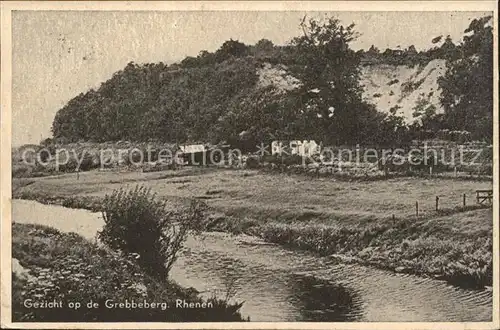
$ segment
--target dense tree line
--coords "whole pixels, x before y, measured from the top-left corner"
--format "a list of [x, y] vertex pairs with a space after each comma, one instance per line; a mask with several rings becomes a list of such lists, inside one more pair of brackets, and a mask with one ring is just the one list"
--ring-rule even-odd
[[253, 59], [232, 58], [220, 64], [184, 69], [172, 69], [162, 64], [139, 65], [131, 63], [122, 71], [116, 73], [96, 91], [92, 90], [73, 99], [56, 114], [52, 129], [55, 138], [70, 141], [86, 140], [97, 141], [113, 141], [120, 140], [143, 141], [154, 139], [165, 141], [190, 141], [211, 139], [222, 115], [226, 112], [230, 102], [240, 95], [248, 94], [257, 81]]
[[493, 29], [489, 22], [493, 17], [489, 16], [473, 20], [465, 31], [466, 34], [455, 52], [451, 53], [447, 60], [447, 71], [445, 76], [440, 78], [438, 82], [442, 90], [441, 101], [446, 112], [442, 118], [442, 127], [453, 130], [464, 130], [469, 131], [474, 139], [492, 140], [493, 130], [493, 88], [494, 84], [493, 75]]
[[438, 54], [446, 60], [446, 72], [444, 76], [438, 78], [438, 83], [441, 90], [440, 101], [445, 111], [444, 113], [436, 113], [436, 107], [423, 100], [418, 101], [413, 115], [421, 119], [419, 124], [411, 126], [410, 129], [418, 135], [424, 131], [431, 134], [424, 135], [430, 137], [438, 136], [441, 132], [464, 133], [472, 139], [491, 142], [493, 133], [493, 38], [492, 27], [489, 23], [493, 17], [489, 16], [478, 19], [474, 19], [466, 30], [462, 41], [458, 45], [454, 44], [449, 36], [440, 48], [434, 48], [430, 50]]
[[[163, 63], [141, 65], [130, 63], [98, 88], [76, 96], [57, 112], [52, 128], [53, 135], [59, 142], [90, 141], [96, 142], [121, 140], [140, 141], [154, 140], [179, 143], [202, 142], [258, 143], [276, 139], [315, 139], [327, 144], [357, 144], [402, 145], [412, 138], [411, 132], [422, 128], [409, 127], [393, 112], [387, 114], [377, 111], [374, 106], [363, 101], [360, 80], [360, 65], [366, 53], [354, 52], [349, 45], [357, 36], [353, 25], [343, 27], [338, 20], [328, 19], [321, 21], [304, 19], [301, 23], [303, 34], [295, 38], [287, 46], [277, 46], [265, 38], [254, 45], [246, 45], [236, 40], [226, 41], [216, 52], [201, 51], [197, 57], [190, 57], [169, 66]], [[492, 74], [491, 63], [492, 48], [488, 36], [492, 32], [482, 24], [471, 24], [472, 34], [457, 49], [440, 53], [440, 57], [448, 54], [448, 72], [440, 81], [446, 114], [440, 117], [425, 109], [419, 109], [427, 116], [421, 123], [438, 122], [434, 128], [485, 130], [491, 121], [492, 87], [484, 83]], [[257, 68], [265, 62], [285, 65], [291, 74], [302, 82], [295, 90], [285, 92], [258, 84]], [[379, 50], [371, 49], [367, 52], [375, 53]]]

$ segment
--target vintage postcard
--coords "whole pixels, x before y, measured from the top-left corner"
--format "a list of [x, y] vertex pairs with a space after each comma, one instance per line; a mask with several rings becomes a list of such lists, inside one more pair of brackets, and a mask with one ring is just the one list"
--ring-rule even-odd
[[166, 2], [50, 2], [1, 2], [1, 327], [28, 329], [188, 329], [499, 329], [498, 87], [498, 10], [496, 1]]

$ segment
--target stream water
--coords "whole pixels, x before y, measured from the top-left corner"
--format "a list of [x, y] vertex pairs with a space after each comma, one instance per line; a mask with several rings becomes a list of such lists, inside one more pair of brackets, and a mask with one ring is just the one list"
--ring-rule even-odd
[[[171, 278], [182, 286], [195, 288], [205, 296], [210, 296], [214, 293], [222, 297], [228, 292], [233, 292], [232, 299], [244, 302], [241, 313], [253, 321], [424, 321], [492, 321], [492, 292], [487, 290], [466, 290], [449, 285], [444, 282], [415, 276], [395, 273], [362, 266], [338, 264], [327, 258], [322, 258], [306, 252], [289, 250], [273, 244], [268, 244], [257, 238], [242, 235], [238, 236], [222, 233], [205, 233], [198, 236], [189, 236], [184, 250], [171, 272]], [[45, 205], [33, 201], [13, 200], [13, 221], [21, 223], [37, 223], [51, 226], [65, 232], [76, 232], [92, 240], [103, 223], [100, 214], [57, 206]]]

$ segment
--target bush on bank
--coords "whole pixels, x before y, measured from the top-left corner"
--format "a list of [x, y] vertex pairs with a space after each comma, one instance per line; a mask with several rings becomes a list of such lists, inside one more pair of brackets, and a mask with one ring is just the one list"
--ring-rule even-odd
[[126, 253], [136, 253], [138, 257], [138, 263], [147, 270], [149, 274], [158, 277], [168, 277], [168, 271], [175, 261], [177, 254], [185, 239], [189, 228], [186, 224], [181, 223], [178, 230], [175, 229], [175, 220], [172, 215], [165, 210], [165, 203], [155, 199], [155, 195], [143, 186], [136, 186], [135, 189], [127, 191], [123, 189], [115, 190], [110, 195], [106, 195], [102, 204], [102, 213], [105, 224], [102, 230], [98, 234], [99, 240], [111, 248]]
[[166, 202], [156, 198], [156, 194], [151, 193], [151, 189], [137, 185], [134, 189], [126, 190], [122, 188], [113, 191], [110, 195], [106, 195], [101, 206], [103, 218], [105, 223], [98, 235], [99, 240], [114, 250], [122, 251], [127, 254], [132, 253], [137, 254], [137, 262], [150, 275], [160, 278], [167, 277], [170, 270], [176, 260], [189, 231], [197, 228], [203, 219], [203, 212], [201, 204], [194, 200], [187, 211], [181, 214], [176, 214], [166, 209]]
[[[22, 274], [13, 273], [12, 289], [13, 295], [12, 305], [14, 322], [154, 322], [243, 321], [239, 310], [242, 304], [233, 304], [214, 296], [204, 302], [213, 304], [213, 308], [197, 308], [189, 309], [175, 308], [176, 298], [195, 303], [202, 303], [194, 289], [184, 289], [167, 280], [151, 277], [136, 263], [134, 256], [117, 253], [99, 246], [74, 233], [65, 234], [46, 226], [13, 223], [12, 255], [26, 271]], [[144, 308], [126, 309], [106, 307], [106, 300], [116, 302], [126, 301], [167, 303], [169, 308]], [[25, 302], [40, 302], [43, 301], [62, 301], [62, 308], [30, 308], [25, 306]], [[77, 310], [68, 306], [69, 302], [81, 302], [81, 307]], [[99, 308], [86, 308], [88, 302], [95, 302], [99, 304]]]

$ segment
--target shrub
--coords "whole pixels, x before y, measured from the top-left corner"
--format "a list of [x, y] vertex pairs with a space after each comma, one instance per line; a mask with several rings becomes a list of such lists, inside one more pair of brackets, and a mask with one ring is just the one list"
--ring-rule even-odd
[[[79, 169], [79, 170], [83, 171], [87, 171], [99, 165], [97, 161], [98, 160], [94, 161], [94, 157], [91, 154], [85, 153], [84, 152], [83, 159], [79, 158], [81, 159], [81, 163]], [[82, 157], [82, 155], [78, 156], [81, 157]]]
[[105, 196], [102, 206], [102, 212], [105, 224], [102, 230], [98, 234], [99, 239], [110, 247], [128, 254], [133, 253], [138, 254], [138, 262], [150, 275], [163, 277], [167, 276], [170, 269], [177, 258], [177, 254], [186, 238], [189, 229], [194, 228], [194, 224], [201, 219], [202, 213], [195, 202], [191, 206], [190, 211], [182, 216], [178, 216], [166, 210], [164, 201], [155, 200], [157, 196], [143, 186], [137, 186], [128, 192], [122, 189], [116, 190], [110, 195]]
[[78, 166], [78, 162], [75, 158], [71, 157], [73, 158], [69, 158], [67, 162], [64, 165], [64, 163], [59, 166], [60, 171], [65, 172], [71, 172], [76, 171], [76, 170]]
[[301, 165], [308, 159], [304, 159], [302, 156], [295, 154], [285, 157], [284, 157], [283, 161], [284, 165], [288, 166], [293, 165]]
[[64, 198], [61, 204], [63, 207], [79, 209], [83, 209], [90, 210], [94, 212], [99, 212], [102, 208], [101, 204], [100, 199], [96, 197], [86, 196], [70, 196], [69, 198]]
[[253, 169], [258, 168], [260, 164], [260, 160], [258, 156], [249, 156], [246, 161], [246, 166], [249, 168]]
[[13, 165], [12, 168], [12, 177], [16, 178], [20, 178], [27, 177], [29, 176], [32, 170], [28, 165]]
[[267, 154], [262, 156], [262, 162], [266, 163], [277, 164], [281, 163], [281, 158], [278, 154], [270, 155]]
[[41, 146], [45, 147], [49, 146], [54, 145], [54, 139], [50, 138], [45, 138], [47, 139], [43, 139], [40, 143]]
[[140, 149], [140, 152], [137, 152], [137, 150], [129, 150], [129, 153], [127, 159], [128, 162], [126, 163], [129, 165], [134, 164], [134, 165], [143, 163], [146, 160], [147, 162], [147, 159], [144, 158], [147, 153], [146, 151], [138, 148], [139, 151]]

